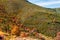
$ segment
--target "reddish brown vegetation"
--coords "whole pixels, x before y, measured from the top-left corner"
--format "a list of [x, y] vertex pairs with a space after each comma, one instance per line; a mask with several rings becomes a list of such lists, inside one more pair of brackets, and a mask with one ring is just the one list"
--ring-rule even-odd
[[56, 37], [55, 40], [60, 40], [60, 32], [58, 32]]
[[0, 13], [6, 13], [5, 8], [4, 6], [0, 4]]
[[28, 37], [29, 35], [29, 33], [23, 32], [21, 32], [20, 35], [20, 37]]

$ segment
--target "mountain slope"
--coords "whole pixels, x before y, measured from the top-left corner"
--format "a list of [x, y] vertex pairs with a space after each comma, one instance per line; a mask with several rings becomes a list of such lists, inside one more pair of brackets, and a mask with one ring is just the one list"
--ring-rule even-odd
[[[1, 0], [0, 2], [0, 9], [1, 11], [0, 11], [0, 18], [2, 21], [0, 22], [0, 26], [3, 28], [4, 27], [12, 24], [18, 24], [18, 23], [21, 23], [24, 24], [25, 26], [28, 26], [28, 27], [36, 27], [40, 33], [41, 32], [42, 34], [48, 35], [48, 36], [55, 36], [56, 32], [60, 31], [59, 27], [60, 28], [60, 14], [57, 14], [56, 10], [53, 9], [50, 9], [50, 8], [44, 8], [45, 7], [37, 6], [37, 5], [35, 5], [27, 1], [27, 0], [4, 0], [4, 1]], [[3, 6], [1, 7], [1, 6]], [[16, 21], [14, 22], [14, 21]], [[4, 26], [2, 27], [2, 26]], [[1, 8], [2, 8], [2, 9]], [[7, 28], [8, 28], [8, 27]]]
[[60, 13], [60, 8], [55, 8], [56, 12], [59, 13]]

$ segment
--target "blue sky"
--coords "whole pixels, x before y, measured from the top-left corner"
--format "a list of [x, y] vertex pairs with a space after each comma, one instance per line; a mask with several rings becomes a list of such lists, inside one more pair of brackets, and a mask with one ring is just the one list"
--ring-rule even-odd
[[49, 8], [60, 8], [60, 0], [27, 0], [30, 1], [32, 3], [36, 4], [37, 5]]

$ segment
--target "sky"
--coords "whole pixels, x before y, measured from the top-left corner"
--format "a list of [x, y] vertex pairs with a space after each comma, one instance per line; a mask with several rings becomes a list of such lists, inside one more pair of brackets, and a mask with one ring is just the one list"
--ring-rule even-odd
[[27, 0], [30, 2], [37, 5], [42, 6], [48, 8], [60, 8], [60, 0]]

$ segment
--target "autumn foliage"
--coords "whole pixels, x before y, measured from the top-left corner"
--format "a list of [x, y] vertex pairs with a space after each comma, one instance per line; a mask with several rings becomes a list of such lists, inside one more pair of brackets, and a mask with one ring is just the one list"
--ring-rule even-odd
[[55, 40], [60, 40], [60, 32], [58, 32], [55, 38]]
[[13, 25], [11, 30], [11, 34], [15, 34], [15, 35], [19, 33], [19, 27], [17, 25]]

